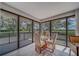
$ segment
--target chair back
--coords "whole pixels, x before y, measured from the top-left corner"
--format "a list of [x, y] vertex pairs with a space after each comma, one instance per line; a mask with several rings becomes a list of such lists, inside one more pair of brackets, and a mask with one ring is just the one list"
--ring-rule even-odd
[[40, 34], [37, 30], [35, 33], [34, 31], [34, 38], [35, 46], [40, 46]]
[[54, 44], [55, 44], [58, 37], [58, 33], [54, 32], [52, 33], [51, 34], [51, 39]]
[[70, 42], [73, 43], [79, 43], [79, 36], [70, 36], [69, 39]]
[[46, 34], [47, 40], [50, 40], [50, 32], [48, 31], [46, 31]]

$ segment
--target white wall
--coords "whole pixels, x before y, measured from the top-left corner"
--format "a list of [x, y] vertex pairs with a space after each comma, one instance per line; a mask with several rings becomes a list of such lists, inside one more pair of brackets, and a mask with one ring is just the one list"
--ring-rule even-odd
[[17, 14], [30, 18], [37, 21], [37, 18], [36, 18], [29, 14], [25, 13], [22, 11], [18, 9], [12, 7], [4, 3], [0, 2], [0, 8], [4, 9]]
[[1, 7], [1, 1], [0, 3], [0, 9]]
[[[0, 9], [1, 7], [1, 1], [0, 3]], [[1, 16], [1, 10], [0, 12], [0, 18]]]

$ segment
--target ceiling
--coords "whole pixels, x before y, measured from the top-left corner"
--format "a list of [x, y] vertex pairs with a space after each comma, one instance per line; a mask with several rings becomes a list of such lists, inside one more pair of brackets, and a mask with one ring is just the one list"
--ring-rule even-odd
[[40, 20], [41, 19], [48, 18], [48, 17], [57, 15], [65, 12], [79, 8], [79, 2], [4, 2], [7, 4], [13, 7], [23, 11], [24, 12], [29, 14], [39, 19]]

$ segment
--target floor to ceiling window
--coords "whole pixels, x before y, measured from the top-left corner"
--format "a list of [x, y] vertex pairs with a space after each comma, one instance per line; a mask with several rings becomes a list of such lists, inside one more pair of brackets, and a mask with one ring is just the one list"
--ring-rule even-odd
[[56, 32], [58, 33], [58, 38], [56, 42], [57, 44], [66, 45], [66, 19], [64, 17], [63, 19], [59, 19], [51, 21], [51, 33]]
[[0, 54], [3, 54], [13, 50], [17, 49], [17, 16], [15, 15], [1, 10], [0, 21]]
[[26, 18], [20, 17], [19, 26], [20, 38], [20, 47], [22, 47], [28, 44], [32, 43], [32, 20], [30, 20]]

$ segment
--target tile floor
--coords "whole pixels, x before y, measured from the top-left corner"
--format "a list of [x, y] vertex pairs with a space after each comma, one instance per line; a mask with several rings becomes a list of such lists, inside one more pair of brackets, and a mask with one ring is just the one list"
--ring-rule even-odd
[[[35, 50], [34, 43], [33, 43], [29, 45], [19, 49], [11, 52], [7, 54], [3, 55], [6, 56], [39, 56], [39, 54], [35, 52]], [[44, 56], [69, 56], [69, 51], [71, 50], [67, 47], [62, 46], [60, 45], [56, 45], [56, 48], [53, 54], [52, 52], [51, 54], [47, 52], [46, 53]], [[76, 55], [72, 52], [71, 51], [71, 56], [75, 56]]]

